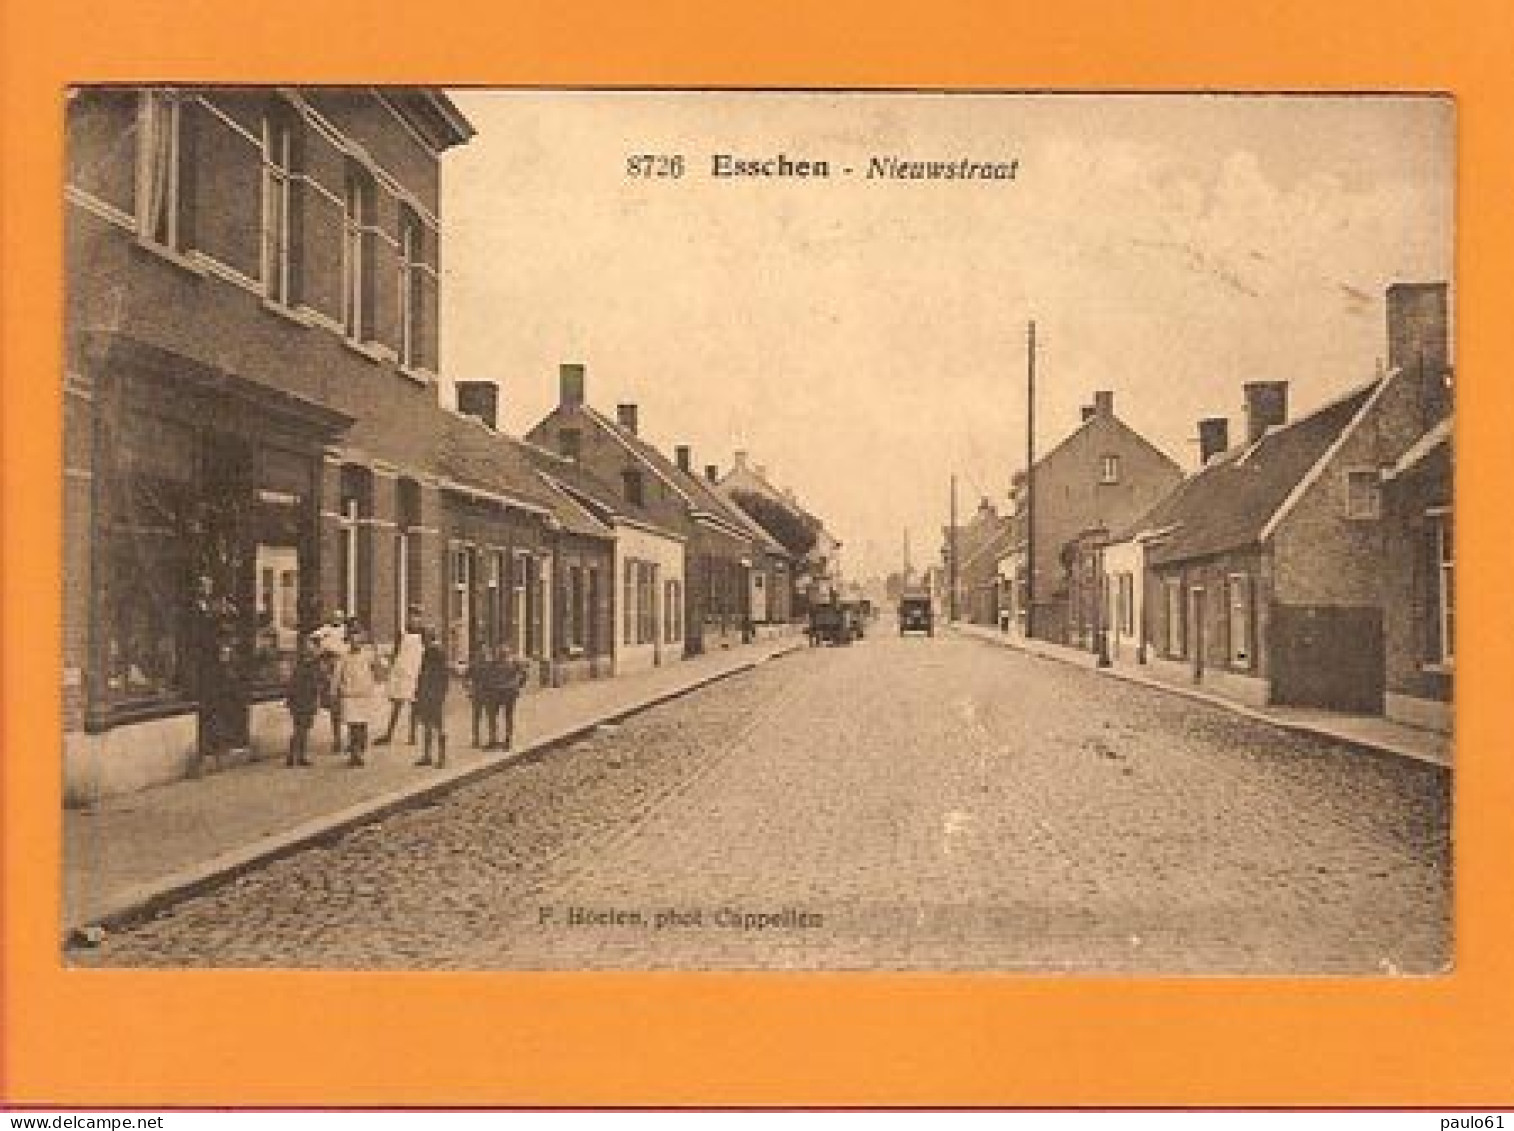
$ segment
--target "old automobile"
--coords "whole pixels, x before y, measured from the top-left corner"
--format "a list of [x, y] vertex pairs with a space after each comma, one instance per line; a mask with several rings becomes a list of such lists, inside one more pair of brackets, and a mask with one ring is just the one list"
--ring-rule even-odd
[[922, 632], [928, 636], [933, 636], [933, 613], [931, 600], [928, 594], [914, 593], [906, 593], [900, 599], [898, 611], [899, 632], [901, 636], [908, 632]]

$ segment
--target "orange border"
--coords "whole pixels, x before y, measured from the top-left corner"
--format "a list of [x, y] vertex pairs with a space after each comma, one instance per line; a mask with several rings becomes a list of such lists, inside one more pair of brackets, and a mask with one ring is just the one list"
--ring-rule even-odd
[[[1511, 230], [1514, 5], [1505, 0], [1280, 0], [1222, 5], [1212, 0], [1077, 0], [920, 6], [836, 0], [803, 17], [793, 0], [720, 11], [674, 0], [572, 4], [491, 0], [375, 5], [366, 0], [265, 0], [232, 8], [156, 0], [34, 0], [4, 9], [3, 356], [3, 615], [4, 1098], [11, 1103], [124, 1104], [994, 1104], [998, 1105], [1289, 1104], [1475, 1105], [1514, 1101], [1514, 882], [1510, 883], [1514, 758], [1497, 709], [1510, 684], [1514, 599], [1505, 567], [1509, 442], [1499, 435], [1514, 416], [1513, 320], [1505, 309]], [[1459, 367], [1463, 630], [1457, 824], [1458, 971], [1446, 979], [1387, 981], [1060, 980], [970, 976], [302, 975], [61, 971], [58, 954], [58, 690], [61, 179], [60, 91], [67, 82], [114, 79], [584, 84], [1452, 90], [1460, 107]]]

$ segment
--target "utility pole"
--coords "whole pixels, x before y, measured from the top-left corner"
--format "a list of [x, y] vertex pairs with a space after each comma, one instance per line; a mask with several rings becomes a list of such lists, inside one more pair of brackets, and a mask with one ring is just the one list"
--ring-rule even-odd
[[957, 518], [957, 476], [953, 474], [950, 481], [950, 521], [948, 545], [949, 622], [955, 622], [958, 618], [958, 571]]
[[1026, 445], [1026, 503], [1025, 512], [1026, 534], [1026, 576], [1025, 633], [1027, 638], [1035, 637], [1034, 616], [1036, 595], [1035, 572], [1035, 388], [1036, 332], [1035, 321], [1028, 322], [1027, 343], [1027, 422]]
[[903, 561], [902, 588], [908, 589], [909, 585], [911, 568], [910, 559], [910, 548], [909, 531], [907, 527], [903, 530]]

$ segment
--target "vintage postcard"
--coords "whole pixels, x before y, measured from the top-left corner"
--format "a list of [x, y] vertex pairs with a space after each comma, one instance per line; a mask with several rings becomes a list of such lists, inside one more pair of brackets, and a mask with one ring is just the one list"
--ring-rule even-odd
[[1455, 499], [1455, 106], [1442, 96], [165, 85], [74, 85], [66, 98], [64, 218], [61, 957], [67, 966], [364, 971], [833, 971], [1112, 975], [1446, 975], [1455, 968], [1451, 726], [1457, 653]]

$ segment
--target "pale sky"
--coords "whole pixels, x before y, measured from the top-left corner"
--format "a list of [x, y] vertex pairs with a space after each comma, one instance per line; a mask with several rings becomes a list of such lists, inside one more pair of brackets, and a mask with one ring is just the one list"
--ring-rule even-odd
[[[1202, 416], [1229, 415], [1233, 440], [1239, 432], [1242, 382], [1287, 379], [1295, 416], [1370, 378], [1386, 351], [1383, 293], [1389, 282], [1451, 279], [1455, 115], [1448, 99], [464, 91], [453, 95], [479, 134], [443, 160], [443, 372], [452, 378], [499, 380], [504, 428], [522, 433], [555, 404], [560, 361], [586, 363], [589, 401], [610, 414], [619, 401], [639, 403], [642, 435], [665, 449], [691, 443], [696, 464], [728, 465], [742, 447], [843, 539], [846, 570], [854, 578], [898, 568], [903, 529], [910, 528], [916, 566], [938, 550], [954, 471], [964, 517], [984, 494], [1003, 506], [1012, 472], [1024, 465], [1026, 321], [1038, 322], [1038, 449], [1065, 437], [1096, 389], [1114, 390], [1116, 413], [1189, 470], [1196, 464], [1195, 423]], [[865, 179], [868, 159], [1019, 161], [1016, 181], [930, 183]], [[712, 179], [712, 154], [829, 160], [831, 179]], [[628, 155], [683, 154], [682, 179], [628, 179]]]

